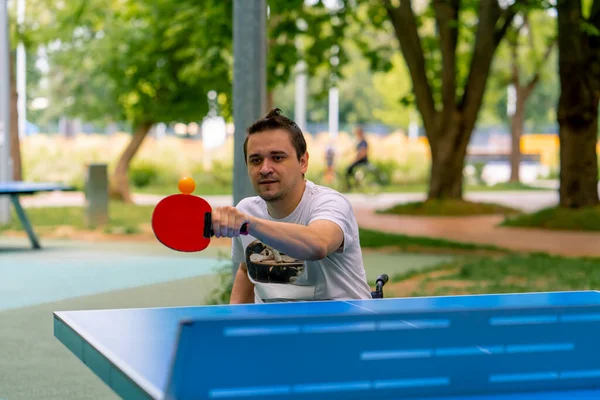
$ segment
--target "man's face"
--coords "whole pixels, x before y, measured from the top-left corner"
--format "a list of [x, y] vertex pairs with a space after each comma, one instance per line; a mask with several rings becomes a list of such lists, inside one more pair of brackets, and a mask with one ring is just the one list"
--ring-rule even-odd
[[291, 141], [290, 134], [284, 130], [278, 129], [255, 133], [249, 136], [247, 144], [247, 160], [249, 177], [258, 195], [266, 201], [275, 201], [283, 199], [296, 185], [301, 184], [308, 165], [308, 153], [305, 153], [299, 161]]

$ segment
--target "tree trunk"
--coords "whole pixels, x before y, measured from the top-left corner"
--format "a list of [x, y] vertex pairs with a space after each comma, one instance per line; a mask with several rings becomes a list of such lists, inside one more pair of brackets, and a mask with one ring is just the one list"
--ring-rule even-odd
[[133, 137], [119, 159], [111, 180], [109, 190], [109, 196], [113, 199], [128, 203], [132, 203], [132, 199], [130, 189], [128, 177], [128, 171], [130, 163], [141, 146], [142, 143], [153, 124], [152, 122], [145, 122], [136, 126]]
[[557, 117], [559, 124], [560, 156], [560, 207], [577, 208], [599, 204], [598, 189], [598, 170], [596, 148], [598, 132], [598, 117], [599, 95], [597, 77], [594, 73], [595, 57], [600, 45], [578, 27], [582, 16], [580, 3], [562, 0], [557, 2], [558, 20], [559, 67], [561, 90], [558, 104]]
[[560, 207], [576, 208], [599, 204], [598, 189], [598, 165], [596, 149], [598, 130], [598, 100], [596, 99], [594, 107], [595, 113], [584, 123], [567, 118], [560, 118], [559, 122], [560, 154]]
[[10, 131], [10, 150], [12, 162], [12, 176], [14, 181], [21, 181], [23, 177], [19, 135], [18, 122], [18, 97], [16, 84], [15, 63], [16, 63], [15, 56], [15, 52], [11, 51], [9, 60], [10, 98]]
[[475, 36], [471, 61], [468, 75], [461, 98], [457, 100], [456, 63], [456, 52], [458, 41], [458, 26], [457, 21], [460, 8], [460, 1], [434, 1], [436, 27], [439, 33], [442, 58], [441, 107], [436, 107], [432, 87], [429, 82], [426, 59], [418, 29], [419, 23], [410, 1], [402, 1], [382, 0], [393, 27], [412, 80], [416, 107], [421, 115], [431, 150], [431, 172], [428, 199], [462, 199], [463, 170], [467, 147], [481, 107], [492, 60], [499, 43], [517, 13], [519, 4], [515, 3], [503, 10], [496, 1], [479, 1], [478, 16], [479, 22]]
[[516, 91], [517, 94], [515, 112], [511, 119], [511, 169], [510, 182], [520, 182], [520, 171], [521, 155], [520, 142], [523, 132], [525, 116], [525, 108], [526, 96], [522, 88], [517, 88]]
[[445, 132], [436, 132], [437, 140], [430, 141], [431, 156], [431, 167], [430, 182], [428, 196], [428, 200], [451, 199], [461, 200], [463, 191], [463, 176], [464, 162], [471, 134], [471, 130], [463, 125], [459, 118], [446, 125], [443, 124], [437, 128]]

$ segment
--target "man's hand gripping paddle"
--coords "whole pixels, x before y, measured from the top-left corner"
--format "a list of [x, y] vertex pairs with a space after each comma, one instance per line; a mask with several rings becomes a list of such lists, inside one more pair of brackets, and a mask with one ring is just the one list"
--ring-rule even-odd
[[[195, 182], [190, 178], [184, 178], [179, 181], [178, 187], [181, 193], [168, 196], [160, 201], [154, 209], [152, 217], [152, 226], [155, 236], [162, 244], [171, 249], [183, 252], [196, 252], [204, 250], [210, 244], [210, 239], [214, 234], [212, 227], [212, 208], [204, 199], [191, 194], [195, 188]], [[247, 227], [245, 223], [241, 229], [241, 234], [247, 234]]]

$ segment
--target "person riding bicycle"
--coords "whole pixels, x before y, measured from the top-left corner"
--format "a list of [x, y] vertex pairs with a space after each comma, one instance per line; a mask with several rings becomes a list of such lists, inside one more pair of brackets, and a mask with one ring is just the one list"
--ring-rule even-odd
[[350, 189], [351, 187], [351, 178], [353, 177], [355, 168], [363, 164], [368, 164], [368, 143], [366, 140], [363, 128], [359, 125], [355, 130], [355, 134], [357, 138], [358, 142], [356, 146], [356, 156], [354, 160], [351, 164], [347, 169], [346, 174], [346, 178], [347, 188]]

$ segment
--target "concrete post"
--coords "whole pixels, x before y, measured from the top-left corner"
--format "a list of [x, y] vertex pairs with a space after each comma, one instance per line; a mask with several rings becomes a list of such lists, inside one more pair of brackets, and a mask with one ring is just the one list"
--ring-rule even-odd
[[108, 206], [109, 202], [108, 189], [108, 177], [106, 164], [89, 164], [87, 170], [85, 184], [86, 207], [85, 211], [86, 223], [89, 227], [93, 227], [109, 223]]

